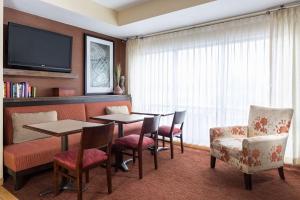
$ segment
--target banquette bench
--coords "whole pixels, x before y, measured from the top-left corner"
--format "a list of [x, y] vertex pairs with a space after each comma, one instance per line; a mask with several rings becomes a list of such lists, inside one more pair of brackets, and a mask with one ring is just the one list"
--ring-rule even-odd
[[[115, 106], [126, 105], [131, 112], [131, 100], [130, 96], [122, 95], [118, 96], [112, 95], [104, 95], [100, 96], [76, 97], [58, 97], [44, 98], [26, 99], [4, 100], [4, 164], [7, 174], [13, 177], [16, 190], [20, 189], [24, 183], [24, 176], [46, 169], [51, 167], [54, 155], [61, 151], [61, 142], [59, 137], [51, 137], [33, 140], [20, 143], [13, 143], [13, 135], [14, 133], [12, 121], [12, 117], [13, 113], [32, 113], [39, 112], [56, 111], [58, 120], [67, 119], [71, 119], [85, 121], [90, 121], [91, 116], [105, 115], [105, 108], [108, 106]], [[141, 128], [141, 123], [134, 123], [123, 126], [125, 135], [135, 133], [139, 133]], [[80, 133], [69, 135], [69, 149], [75, 148], [79, 145]], [[117, 128], [115, 128], [114, 138], [117, 138]]]

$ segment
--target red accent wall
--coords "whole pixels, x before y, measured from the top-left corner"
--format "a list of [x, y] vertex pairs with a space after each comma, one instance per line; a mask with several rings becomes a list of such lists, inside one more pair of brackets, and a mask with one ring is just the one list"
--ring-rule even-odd
[[125, 73], [125, 60], [126, 42], [120, 39], [94, 32], [51, 20], [37, 16], [22, 12], [12, 9], [8, 8], [4, 8], [4, 62], [3, 66], [6, 67], [7, 65], [7, 61], [6, 57], [7, 53], [7, 28], [8, 22], [13, 22], [33, 27], [47, 30], [68, 35], [73, 37], [72, 60], [72, 72], [79, 75], [79, 78], [75, 79], [62, 79], [27, 77], [16, 77], [4, 76], [4, 80], [8, 81], [18, 82], [27, 81], [33, 86], [37, 86], [37, 96], [52, 96], [52, 88], [60, 87], [69, 88], [75, 88], [75, 96], [84, 95], [84, 33], [89, 34], [100, 38], [114, 41], [114, 45], [115, 49], [114, 53], [115, 57], [115, 64], [120, 63], [122, 68], [122, 72]]

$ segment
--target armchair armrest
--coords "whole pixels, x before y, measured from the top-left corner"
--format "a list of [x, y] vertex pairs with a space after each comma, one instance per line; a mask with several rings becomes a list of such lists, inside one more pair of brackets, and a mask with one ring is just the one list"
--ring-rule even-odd
[[232, 137], [233, 138], [247, 138], [248, 126], [231, 126], [229, 127], [220, 127], [210, 128], [210, 140], [211, 144], [214, 140], [216, 140], [220, 138]]
[[288, 133], [281, 133], [283, 134], [270, 135], [260, 136], [245, 138], [243, 141], [243, 147], [253, 147], [261, 143], [265, 144], [268, 143], [279, 143], [286, 142], [286, 141], [288, 137]]
[[247, 164], [250, 168], [248, 169], [252, 172], [261, 169], [269, 169], [278, 167], [283, 165], [284, 155], [288, 136], [287, 132], [282, 134], [271, 135], [263, 136], [259, 136], [247, 138], [243, 139], [242, 148], [242, 154], [240, 160], [243, 164]]

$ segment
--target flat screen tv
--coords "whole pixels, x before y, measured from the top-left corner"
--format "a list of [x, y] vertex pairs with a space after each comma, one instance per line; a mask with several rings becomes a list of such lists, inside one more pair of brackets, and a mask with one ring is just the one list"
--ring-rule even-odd
[[35, 28], [14, 23], [9, 23], [8, 28], [8, 67], [13, 68], [48, 71], [63, 72], [71, 72], [72, 46], [72, 37], [48, 31]]

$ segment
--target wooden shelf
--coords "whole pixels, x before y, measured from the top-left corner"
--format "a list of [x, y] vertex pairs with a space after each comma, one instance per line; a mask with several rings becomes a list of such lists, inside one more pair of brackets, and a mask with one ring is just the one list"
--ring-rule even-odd
[[131, 101], [131, 96], [129, 95], [94, 95], [92, 96], [80, 96], [60, 97], [46, 97], [26, 98], [5, 98], [3, 99], [3, 103], [4, 107], [8, 107], [27, 106], [48, 105], [64, 104], [85, 103], [102, 102], [123, 101]]
[[20, 69], [16, 69], [4, 68], [3, 71], [3, 75], [6, 76], [14, 76], [31, 77], [48, 78], [57, 78], [70, 79], [74, 79], [78, 78], [78, 76], [77, 74], [69, 73], [49, 72], [45, 71], [24, 70]]

